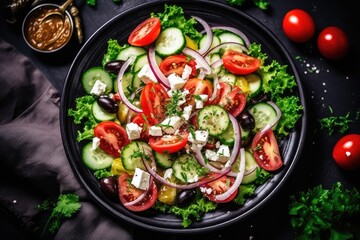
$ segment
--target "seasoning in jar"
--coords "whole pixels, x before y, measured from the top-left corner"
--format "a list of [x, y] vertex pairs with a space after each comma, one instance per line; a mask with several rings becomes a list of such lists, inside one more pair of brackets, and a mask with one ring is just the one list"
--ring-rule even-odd
[[72, 21], [69, 16], [65, 12], [63, 17], [58, 14], [53, 14], [45, 18], [44, 18], [49, 12], [53, 12], [57, 11], [58, 7], [54, 5], [48, 5], [36, 9], [28, 16], [28, 20], [24, 24], [24, 34], [27, 42], [34, 48], [43, 51], [53, 51], [60, 48], [66, 44], [70, 40], [73, 30]]

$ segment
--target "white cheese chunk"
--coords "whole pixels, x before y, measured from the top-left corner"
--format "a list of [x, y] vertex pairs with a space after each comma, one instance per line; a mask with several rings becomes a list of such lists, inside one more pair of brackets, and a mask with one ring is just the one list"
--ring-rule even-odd
[[93, 86], [90, 92], [92, 94], [99, 96], [105, 93], [106, 89], [106, 84], [99, 80], [96, 80], [96, 81]]
[[221, 162], [225, 162], [229, 159], [230, 155], [230, 151], [229, 147], [225, 145], [221, 145], [218, 150], [217, 153], [217, 154], [219, 157], [219, 161]]
[[128, 136], [130, 140], [132, 140], [140, 138], [141, 133], [142, 129], [142, 128], [135, 123], [130, 123], [126, 125], [126, 131]]
[[182, 117], [176, 116], [173, 116], [169, 117], [164, 120], [161, 123], [162, 130], [167, 134], [171, 134], [175, 133], [177, 129], [179, 129], [183, 122], [181, 118]]
[[163, 135], [161, 127], [157, 126], [151, 126], [149, 129], [149, 135], [154, 136], [161, 136]]
[[[208, 131], [204, 130], [197, 130], [193, 133], [195, 134], [189, 134], [188, 141], [195, 144], [203, 146], [204, 145], [205, 145], [208, 140], [208, 135], [209, 137]], [[196, 136], [193, 136], [194, 135]]]
[[100, 138], [96, 137], [94, 137], [92, 141], [92, 149], [95, 150], [99, 147], [100, 143]]
[[185, 120], [189, 120], [190, 118], [191, 113], [192, 111], [192, 107], [193, 109], [192, 105], [187, 105], [189, 106], [185, 106], [183, 110], [183, 113], [181, 117], [185, 119]]
[[185, 65], [181, 78], [184, 79], [188, 79], [192, 72], [192, 69], [189, 65]]
[[150, 175], [148, 172], [144, 171], [143, 170], [139, 168], [135, 168], [134, 176], [133, 177], [131, 183], [133, 185], [137, 188], [144, 190], [146, 190], [149, 188], [150, 182]]
[[164, 179], [170, 179], [171, 178], [173, 173], [173, 169], [171, 168], [169, 168], [165, 170], [164, 175]]
[[219, 156], [215, 151], [208, 149], [206, 149], [205, 152], [205, 156], [208, 160], [213, 161], [218, 161], [219, 157]]
[[195, 107], [196, 109], [200, 109], [203, 108], [204, 104], [204, 101], [205, 103], [208, 99], [208, 95], [204, 94], [201, 94], [199, 95], [200, 99], [195, 99]]
[[172, 89], [181, 89], [184, 85], [186, 82], [187, 81], [183, 79], [176, 74], [174, 73], [173, 73], [169, 75], [168, 78], [171, 90]]
[[157, 80], [149, 65], [150, 64], [145, 64], [141, 69], [138, 74], [137, 76], [142, 80], [145, 84], [153, 82], [157, 82]]

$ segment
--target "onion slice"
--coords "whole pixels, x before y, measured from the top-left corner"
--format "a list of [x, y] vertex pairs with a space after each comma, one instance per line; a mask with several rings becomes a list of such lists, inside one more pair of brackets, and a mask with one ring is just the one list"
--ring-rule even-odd
[[156, 183], [153, 183], [154, 177], [150, 175], [149, 183], [150, 181], [150, 183], [148, 188], [137, 198], [133, 201], [124, 203], [124, 206], [132, 206], [142, 201], [144, 198], [148, 193], [152, 187], [153, 186], [151, 185]]
[[226, 199], [232, 195], [239, 187], [242, 181], [244, 175], [245, 169], [245, 152], [244, 148], [241, 148], [240, 151], [240, 158], [239, 171], [233, 184], [227, 191], [221, 194], [215, 196], [215, 199], [222, 201]]
[[142, 109], [139, 108], [132, 104], [128, 98], [126, 97], [122, 86], [122, 82], [123, 76], [128, 67], [131, 65], [134, 60], [133, 58], [128, 58], [124, 63], [120, 69], [118, 74], [117, 79], [118, 92], [120, 96], [121, 99], [128, 108], [137, 113], [141, 113], [143, 112]]
[[149, 64], [150, 67], [156, 78], [166, 89], [170, 89], [170, 84], [168, 79], [161, 71], [156, 61], [156, 54], [154, 45], [151, 45], [149, 48], [147, 57]]
[[205, 58], [196, 51], [190, 48], [185, 47], [183, 50], [183, 52], [185, 55], [189, 55], [191, 57], [195, 59], [197, 66], [197, 68], [200, 68], [204, 74], [210, 74], [211, 72], [211, 68], [209, 64], [208, 63]]
[[204, 41], [203, 47], [198, 50], [198, 53], [203, 54], [210, 49], [212, 42], [213, 38], [213, 34], [211, 29], [207, 22], [200, 18], [196, 16], [192, 16], [194, 19], [202, 25], [206, 33], [206, 39]]
[[229, 31], [237, 35], [244, 40], [244, 43], [247, 48], [249, 48], [250, 44], [251, 44], [247, 36], [243, 32], [236, 28], [225, 26], [215, 26], [211, 28], [213, 29], [212, 30], [220, 29], [223, 30]]
[[211, 97], [209, 99], [210, 102], [214, 100], [216, 97], [220, 87], [219, 82], [218, 76], [217, 74], [213, 74], [213, 91]]

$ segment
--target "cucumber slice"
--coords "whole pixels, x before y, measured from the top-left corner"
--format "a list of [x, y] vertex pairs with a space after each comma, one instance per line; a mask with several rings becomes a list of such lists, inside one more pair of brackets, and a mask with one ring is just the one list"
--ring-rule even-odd
[[182, 182], [187, 183], [196, 182], [198, 178], [204, 174], [206, 170], [201, 166], [193, 156], [187, 154], [183, 154], [185, 155], [182, 155], [174, 161], [172, 168], [173, 170], [173, 174], [176, 178]]
[[99, 66], [97, 66], [91, 68], [87, 70], [82, 74], [81, 81], [85, 91], [88, 94], [92, 94], [90, 93], [96, 81], [99, 80], [106, 85], [105, 95], [111, 92], [113, 88], [113, 81], [109, 73]]
[[155, 48], [160, 57], [166, 57], [172, 55], [181, 53], [184, 48], [185, 48], [186, 44], [186, 39], [184, 35], [180, 29], [175, 27], [170, 27], [162, 31], [155, 42]]
[[[133, 72], [137, 72], [141, 70], [143, 68], [145, 64], [148, 64], [148, 60], [146, 52], [145, 54], [138, 55], [135, 60], [133, 66]], [[158, 65], [162, 60], [162, 58], [160, 56], [156, 54], [155, 58]]]
[[145, 84], [138, 76], [138, 72], [135, 72], [133, 75], [132, 79], [131, 88], [134, 90], [141, 88], [140, 87], [145, 85]]
[[98, 148], [94, 150], [92, 147], [92, 142], [89, 142], [83, 147], [82, 152], [82, 159], [85, 165], [91, 170], [95, 171], [101, 169], [109, 168], [111, 165], [114, 159], [113, 157], [109, 155], [105, 152], [102, 149]]
[[224, 82], [228, 83], [233, 86], [234, 85], [235, 85], [237, 79], [236, 75], [229, 73], [227, 73], [223, 75], [219, 78], [219, 82]]
[[245, 76], [246, 80], [247, 80], [250, 91], [249, 90], [250, 97], [253, 97], [257, 95], [261, 92], [262, 88], [262, 81], [261, 77], [257, 74], [252, 73]]
[[171, 154], [165, 153], [161, 153], [153, 151], [153, 153], [157, 166], [161, 167], [163, 169], [171, 168], [174, 162], [172, 157]]
[[207, 105], [199, 112], [197, 120], [200, 129], [206, 130], [208, 131], [210, 136], [217, 136], [225, 132], [229, 126], [230, 122], [230, 120], [228, 114], [225, 109], [220, 106], [216, 105]]
[[253, 116], [255, 120], [255, 127], [253, 131], [257, 132], [264, 128], [267, 124], [272, 125], [276, 122], [277, 114], [275, 110], [272, 106], [267, 103], [257, 103], [250, 108], [249, 111]]
[[[122, 81], [122, 85], [125, 96], [129, 98], [133, 91], [132, 85], [133, 77], [133, 73], [131, 72], [126, 72], [123, 76]], [[115, 78], [114, 86], [116, 86], [114, 90], [116, 91], [114, 92], [118, 92], [117, 84], [117, 80]]]
[[[247, 150], [245, 150], [245, 174], [243, 177], [241, 184], [247, 184], [252, 182], [256, 180], [257, 176], [257, 169], [255, 168], [259, 168], [259, 166], [253, 156], [252, 153]], [[231, 170], [234, 172], [238, 172], [239, 170], [240, 158], [240, 154], [233, 165], [232, 164]]]
[[140, 153], [144, 153], [146, 154], [144, 149], [148, 149], [151, 153], [152, 150], [150, 146], [146, 143], [141, 141], [135, 141], [131, 142], [122, 149], [120, 155], [122, 162], [123, 165], [126, 170], [134, 171], [136, 167], [144, 170], [146, 169], [142, 161], [142, 157], [136, 154]]
[[224, 133], [220, 134], [218, 137], [221, 143], [225, 145], [232, 146], [234, 145], [235, 139], [235, 135], [233, 125], [232, 127], [231, 123]]
[[146, 51], [144, 48], [143, 48], [135, 46], [130, 46], [121, 50], [116, 58], [117, 60], [121, 60], [125, 61], [130, 57], [134, 57], [134, 58], [147, 52]]
[[225, 32], [222, 33], [218, 35], [219, 38], [221, 43], [232, 42], [238, 43], [242, 45], [244, 45], [244, 41], [241, 37], [234, 33], [225, 31]]
[[[220, 44], [221, 42], [219, 37], [215, 35], [213, 35], [213, 38], [212, 43], [210, 47], [210, 49], [211, 49], [216, 46]], [[200, 39], [198, 43], [199, 50], [200, 49], [204, 46], [205, 42], [205, 40], [207, 37], [207, 36], [205, 33]]]
[[105, 111], [101, 108], [97, 102], [98, 101], [95, 101], [92, 106], [92, 113], [95, 119], [99, 122], [113, 120], [116, 118], [116, 113], [109, 113]]

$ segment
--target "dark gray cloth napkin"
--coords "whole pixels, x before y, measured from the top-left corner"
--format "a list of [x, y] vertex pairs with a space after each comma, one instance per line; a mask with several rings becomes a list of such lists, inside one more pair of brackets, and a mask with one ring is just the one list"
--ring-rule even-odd
[[[0, 38], [0, 214], [4, 214], [27, 233], [32, 237], [32, 231], [39, 221], [39, 212], [36, 208], [37, 204], [48, 198], [52, 198], [56, 200], [58, 195], [62, 193], [76, 193], [80, 198], [82, 209], [73, 217], [65, 221], [55, 235], [53, 239], [88, 239], [132, 239], [132, 228], [106, 214], [96, 205], [91, 201], [73, 173], [65, 155], [60, 134], [59, 113], [60, 96], [58, 92], [34, 65], [30, 62], [28, 58], [20, 53], [10, 44]], [[0, 224], [0, 234], [2, 239], [17, 239], [15, 233], [11, 236], [5, 236], [1, 233], [9, 233], [4, 224]]]

